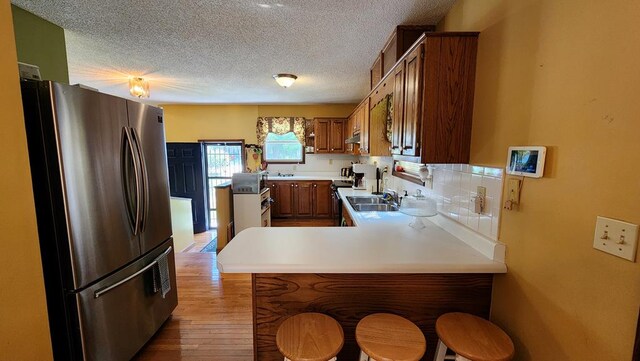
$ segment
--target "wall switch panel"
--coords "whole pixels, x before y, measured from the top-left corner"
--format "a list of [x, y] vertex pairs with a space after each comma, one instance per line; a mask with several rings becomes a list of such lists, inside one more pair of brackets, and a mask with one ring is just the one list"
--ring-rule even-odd
[[597, 219], [593, 247], [597, 249], [628, 260], [634, 262], [637, 250], [638, 232], [638, 225], [604, 217], [598, 216]]
[[521, 181], [520, 179], [510, 178], [509, 177], [507, 184], [507, 197], [508, 201], [512, 201], [510, 202], [514, 204], [519, 204], [520, 195]]

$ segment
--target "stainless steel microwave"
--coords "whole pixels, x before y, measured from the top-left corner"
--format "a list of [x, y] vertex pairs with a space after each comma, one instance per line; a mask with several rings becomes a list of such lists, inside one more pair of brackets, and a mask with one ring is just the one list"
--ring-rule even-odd
[[267, 172], [263, 172], [253, 173], [234, 173], [232, 176], [232, 185], [233, 193], [238, 194], [259, 194], [266, 186], [267, 176]]

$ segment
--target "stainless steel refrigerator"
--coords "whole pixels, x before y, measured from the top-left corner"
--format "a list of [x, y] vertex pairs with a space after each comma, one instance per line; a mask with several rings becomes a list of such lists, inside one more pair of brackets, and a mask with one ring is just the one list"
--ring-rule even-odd
[[22, 92], [24, 109], [51, 335], [55, 360], [129, 360], [145, 344], [168, 318], [177, 305], [177, 298], [163, 116], [162, 109], [77, 87], [51, 82], [22, 80]]

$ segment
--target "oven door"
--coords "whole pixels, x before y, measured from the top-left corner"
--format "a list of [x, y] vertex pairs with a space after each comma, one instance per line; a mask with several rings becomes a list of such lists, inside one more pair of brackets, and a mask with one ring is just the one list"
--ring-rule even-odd
[[333, 189], [332, 194], [332, 203], [333, 211], [334, 225], [337, 226], [341, 226], [342, 220], [342, 201], [338, 193], [337, 189]]

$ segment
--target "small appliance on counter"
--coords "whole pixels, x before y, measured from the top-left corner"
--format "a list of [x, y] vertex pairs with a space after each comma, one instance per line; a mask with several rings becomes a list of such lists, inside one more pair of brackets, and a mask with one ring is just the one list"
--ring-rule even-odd
[[234, 194], [260, 194], [266, 186], [266, 182], [268, 177], [268, 172], [264, 171], [253, 173], [234, 173], [232, 176], [232, 188]]
[[376, 178], [376, 171], [377, 167], [373, 165], [367, 164], [353, 164], [353, 170], [354, 176], [353, 189], [359, 189], [363, 190], [367, 189], [367, 185], [369, 181], [373, 182]]

